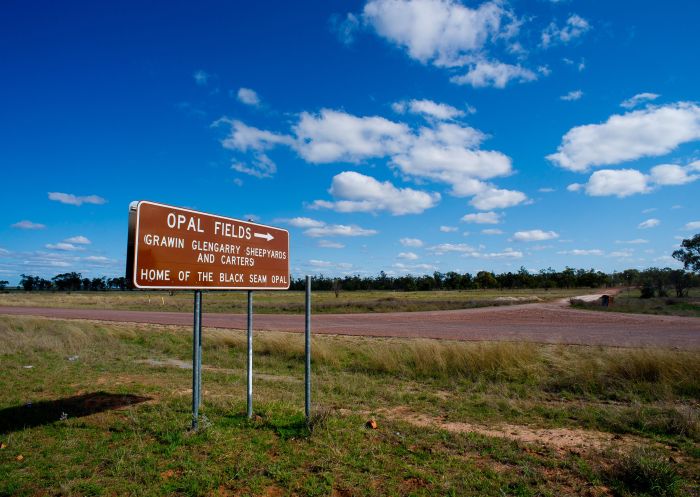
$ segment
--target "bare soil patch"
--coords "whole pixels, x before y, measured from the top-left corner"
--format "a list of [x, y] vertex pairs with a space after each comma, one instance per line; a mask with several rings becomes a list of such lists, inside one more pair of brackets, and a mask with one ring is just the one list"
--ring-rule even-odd
[[637, 437], [626, 435], [615, 435], [598, 431], [567, 428], [535, 428], [523, 425], [507, 424], [488, 425], [464, 422], [447, 421], [443, 418], [437, 418], [414, 412], [405, 407], [378, 410], [382, 415], [392, 419], [399, 419], [416, 426], [442, 429], [454, 433], [476, 433], [485, 436], [503, 438], [523, 443], [545, 447], [561, 452], [569, 452], [578, 454], [603, 451], [612, 448], [627, 448], [641, 445], [649, 442]]

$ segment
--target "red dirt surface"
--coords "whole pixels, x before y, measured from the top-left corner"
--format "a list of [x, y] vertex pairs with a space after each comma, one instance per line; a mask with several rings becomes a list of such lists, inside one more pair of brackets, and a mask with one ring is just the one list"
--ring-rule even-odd
[[[700, 318], [616, 313], [571, 309], [565, 301], [446, 311], [349, 314], [320, 314], [312, 316], [312, 333], [365, 336], [467, 340], [510, 341], [631, 347], [662, 347], [686, 349], [700, 349]], [[77, 319], [192, 326], [192, 314], [186, 313], [83, 309], [12, 307], [0, 307], [0, 315], [29, 315], [65, 319]], [[281, 331], [302, 332], [304, 327], [304, 315], [261, 315], [254, 315], [253, 325], [255, 331]], [[246, 329], [246, 316], [242, 314], [210, 314], [203, 315], [203, 327], [231, 329]]]

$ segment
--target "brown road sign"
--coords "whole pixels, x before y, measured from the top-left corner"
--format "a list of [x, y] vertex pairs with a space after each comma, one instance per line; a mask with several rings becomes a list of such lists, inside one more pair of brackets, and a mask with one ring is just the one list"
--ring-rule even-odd
[[288, 290], [290, 284], [289, 263], [289, 234], [287, 230], [147, 201], [131, 203], [129, 218], [129, 243], [127, 257], [127, 278], [133, 287], [146, 289]]

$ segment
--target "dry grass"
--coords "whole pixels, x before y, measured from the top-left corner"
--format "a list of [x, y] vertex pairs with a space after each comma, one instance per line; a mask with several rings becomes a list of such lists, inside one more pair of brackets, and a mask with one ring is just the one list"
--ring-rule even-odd
[[[615, 392], [632, 386], [651, 385], [658, 396], [677, 392], [700, 397], [700, 351], [683, 351], [660, 349], [627, 349], [575, 346], [545, 346], [528, 343], [506, 342], [467, 342], [420, 339], [393, 339], [329, 336], [315, 336], [312, 340], [313, 359], [316, 364], [356, 371], [393, 375], [408, 378], [483, 378], [493, 381], [523, 381], [540, 383], [550, 390], [588, 393]], [[136, 326], [129, 324], [109, 324], [25, 317], [1, 317], [0, 322], [0, 340], [3, 354], [52, 352], [61, 355], [77, 355], [88, 349], [114, 349], [135, 341], [148, 343], [165, 354], [190, 339], [190, 329], [170, 326]], [[259, 332], [254, 335], [254, 348], [256, 355], [287, 360], [301, 360], [304, 356], [304, 337], [295, 333]], [[225, 354], [231, 351], [239, 353], [246, 351], [245, 332], [217, 329], [205, 329], [203, 347], [209, 353]]]
[[2, 346], [0, 354], [7, 355], [21, 353], [30, 355], [44, 353], [52, 353], [62, 356], [79, 355], [85, 351], [104, 347], [109, 348], [120, 347], [123, 339], [136, 337], [136, 331], [124, 326], [97, 327], [91, 323], [77, 321], [57, 320], [49, 320], [38, 318], [24, 317], [19, 319], [5, 318], [0, 318], [0, 342]]
[[[411, 292], [369, 291], [343, 292], [336, 298], [334, 292], [313, 292], [313, 313], [342, 313], [416, 311], [458, 309], [558, 299], [583, 293], [590, 293], [590, 289], [557, 289], [548, 291], [538, 290], [483, 290]], [[144, 310], [180, 312], [192, 312], [192, 292], [167, 292], [163, 291], [93, 292], [15, 292], [0, 294], [0, 305], [106, 309]], [[304, 313], [304, 292], [295, 291], [273, 292], [259, 291], [254, 294], [254, 304], [257, 313]], [[212, 292], [205, 292], [203, 299], [204, 312], [243, 313], [246, 309], [246, 292]]]
[[492, 379], [531, 376], [538, 368], [541, 358], [536, 346], [529, 344], [499, 343], [476, 343], [454, 342], [418, 339], [411, 341], [389, 341], [362, 348], [361, 353], [364, 359], [354, 366], [366, 371], [393, 374], [411, 378], [422, 377], [455, 377], [474, 378], [482, 375]]

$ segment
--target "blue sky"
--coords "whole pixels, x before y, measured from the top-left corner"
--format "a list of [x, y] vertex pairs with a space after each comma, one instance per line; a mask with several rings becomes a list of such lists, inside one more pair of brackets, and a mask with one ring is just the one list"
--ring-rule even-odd
[[20, 273], [49, 277], [64, 271], [113, 276], [124, 273], [128, 204], [134, 200], [151, 200], [288, 228], [291, 236], [291, 266], [293, 274], [391, 273], [562, 268], [566, 265], [612, 271], [630, 267], [677, 266], [669, 256], [682, 239], [700, 231], [697, 203], [700, 181], [700, 67], [695, 62], [700, 46], [695, 30], [700, 8], [695, 2], [490, 1], [486, 2], [372, 0], [368, 2], [44, 2], [5, 1], [0, 19], [0, 59], [3, 108], [0, 118], [0, 164], [4, 181], [0, 217], [0, 278], [16, 282]]

